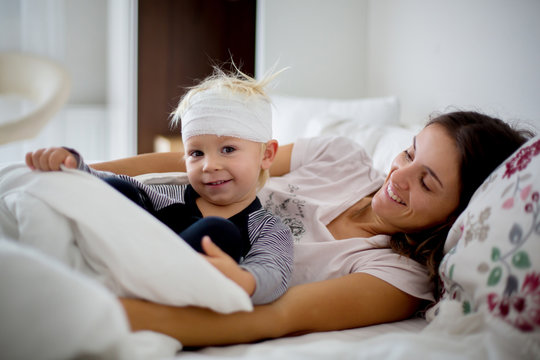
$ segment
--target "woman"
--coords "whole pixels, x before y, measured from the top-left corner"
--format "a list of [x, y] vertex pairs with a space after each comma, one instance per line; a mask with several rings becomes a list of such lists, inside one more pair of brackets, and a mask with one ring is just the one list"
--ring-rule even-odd
[[[351, 141], [344, 138], [325, 139], [321, 138], [306, 139], [281, 147], [271, 171], [272, 179], [259, 195], [263, 204], [289, 224], [295, 237], [295, 266], [291, 288], [275, 302], [255, 308], [254, 312], [225, 315], [194, 307], [176, 308], [133, 299], [121, 299], [134, 330], [148, 329], [164, 333], [179, 339], [185, 347], [239, 343], [317, 331], [338, 330], [406, 319], [434, 299], [433, 285], [448, 229], [467, 204], [474, 191], [493, 170], [531, 136], [512, 129], [502, 121], [474, 112], [454, 112], [433, 118], [414, 139], [412, 145], [395, 159], [386, 179], [371, 167], [369, 157]], [[179, 154], [150, 154], [128, 159], [93, 165], [98, 169], [135, 175], [140, 172], [185, 171]]]

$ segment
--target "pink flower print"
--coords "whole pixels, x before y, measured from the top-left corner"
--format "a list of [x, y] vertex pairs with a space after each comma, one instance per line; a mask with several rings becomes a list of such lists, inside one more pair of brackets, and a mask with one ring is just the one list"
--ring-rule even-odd
[[535, 212], [535, 204], [536, 206], [538, 205], [534, 203], [538, 203], [539, 197], [540, 199], [540, 195], [536, 190], [531, 196], [532, 202], [530, 202], [525, 205], [525, 210], [527, 213], [531, 213]]
[[488, 309], [493, 315], [501, 318], [515, 327], [522, 331], [534, 331], [536, 327], [540, 327], [540, 273], [533, 272], [526, 275], [520, 292], [509, 295], [500, 296], [496, 293], [492, 293], [488, 294], [487, 299]]
[[[525, 278], [522, 287], [522, 292], [528, 293], [532, 293], [537, 292], [540, 294], [540, 273], [530, 273], [525, 276]], [[537, 300], [540, 301], [540, 298]]]
[[505, 209], [511, 209], [513, 207], [514, 203], [514, 198], [510, 198], [505, 201], [504, 202], [502, 206]]
[[531, 161], [532, 157], [536, 156], [540, 151], [540, 140], [539, 140], [529, 146], [523, 148], [519, 150], [517, 154], [505, 164], [506, 168], [503, 178], [507, 177], [510, 178], [515, 172], [524, 170], [528, 165]]
[[522, 189], [520, 195], [521, 195], [521, 199], [524, 201], [526, 200], [532, 188], [532, 185], [529, 185]]

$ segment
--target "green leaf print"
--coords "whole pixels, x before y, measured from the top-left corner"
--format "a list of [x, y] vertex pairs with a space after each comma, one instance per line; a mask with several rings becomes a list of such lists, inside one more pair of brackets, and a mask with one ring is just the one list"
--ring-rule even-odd
[[494, 262], [499, 260], [500, 256], [500, 252], [499, 248], [495, 247], [492, 250], [491, 254], [491, 258]]
[[517, 268], [521, 269], [525, 269], [530, 268], [531, 264], [528, 254], [524, 251], [521, 251], [513, 255], [512, 260], [512, 264]]
[[502, 274], [502, 270], [500, 266], [497, 266], [491, 271], [489, 276], [488, 279], [487, 285], [490, 286], [494, 286], [498, 284], [501, 278]]
[[469, 302], [470, 301], [464, 301], [462, 304], [462, 308], [463, 314], [469, 314], [471, 311], [471, 306]]

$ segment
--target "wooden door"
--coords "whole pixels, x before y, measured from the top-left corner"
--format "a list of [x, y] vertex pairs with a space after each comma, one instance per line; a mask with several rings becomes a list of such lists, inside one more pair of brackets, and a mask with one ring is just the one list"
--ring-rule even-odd
[[154, 151], [154, 140], [157, 135], [171, 136], [180, 134], [180, 129], [170, 130], [169, 125], [169, 116], [176, 106], [186, 87], [191, 86], [211, 73], [213, 65], [219, 65], [233, 61], [247, 74], [253, 75], [255, 67], [255, 34], [256, 0], [139, 0], [138, 15], [138, 130], [137, 150], [139, 154]]

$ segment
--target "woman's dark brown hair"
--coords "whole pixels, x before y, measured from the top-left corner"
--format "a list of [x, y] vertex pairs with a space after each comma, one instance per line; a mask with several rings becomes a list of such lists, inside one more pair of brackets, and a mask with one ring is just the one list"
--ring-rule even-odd
[[435, 280], [438, 278], [438, 268], [443, 256], [443, 251], [445, 240], [452, 225], [459, 215], [466, 207], [475, 191], [496, 168], [533, 135], [530, 131], [513, 129], [510, 125], [499, 119], [476, 112], [468, 111], [456, 111], [432, 117], [426, 126], [437, 124], [442, 126], [454, 140], [460, 154], [460, 181], [461, 185], [459, 205], [446, 222], [433, 228], [415, 233], [394, 235], [391, 240], [391, 248], [396, 252], [414, 259], [428, 268], [431, 278]]

